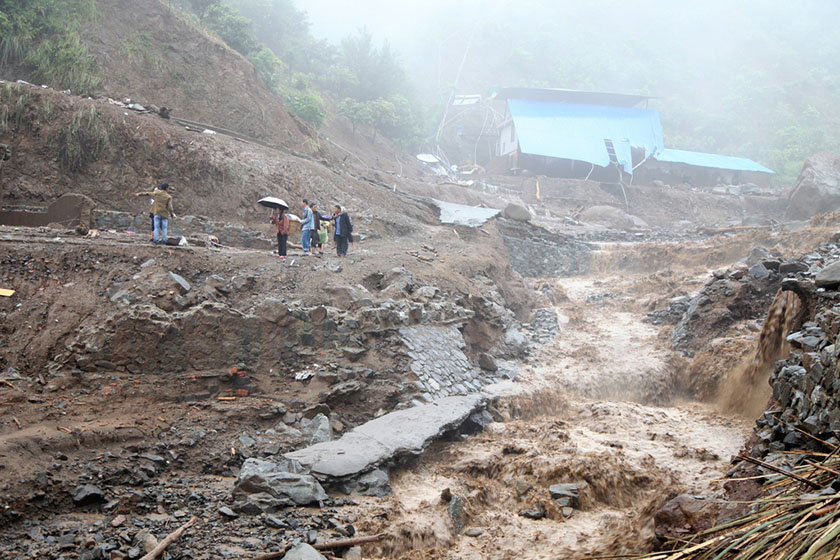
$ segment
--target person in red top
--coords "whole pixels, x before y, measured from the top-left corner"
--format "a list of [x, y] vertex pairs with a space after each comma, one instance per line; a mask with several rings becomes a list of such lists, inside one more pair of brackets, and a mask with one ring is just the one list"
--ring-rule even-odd
[[282, 259], [286, 259], [287, 249], [287, 243], [290, 225], [288, 216], [285, 213], [285, 209], [277, 209], [275, 214], [271, 218], [271, 223], [274, 224], [277, 237], [278, 247], [278, 257]]

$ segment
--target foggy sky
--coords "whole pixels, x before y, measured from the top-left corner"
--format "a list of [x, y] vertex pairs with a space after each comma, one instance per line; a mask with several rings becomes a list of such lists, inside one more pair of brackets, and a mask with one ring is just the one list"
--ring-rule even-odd
[[[773, 69], [779, 61], [765, 59], [766, 40], [793, 50], [807, 62], [835, 43], [835, 52], [840, 43], [837, 23], [840, 19], [840, 3], [832, 0], [709, 0], [694, 2], [679, 0], [591, 0], [583, 4], [577, 0], [413, 0], [297, 0], [298, 7], [308, 12], [314, 36], [335, 42], [365, 25], [377, 40], [388, 39], [400, 53], [411, 74], [429, 75], [431, 59], [436, 66], [439, 48], [447, 61], [460, 60], [471, 32], [479, 23], [504, 25], [511, 18], [532, 20], [535, 32], [557, 34], [558, 56], [562, 56], [564, 43], [572, 33], [576, 39], [585, 41], [590, 26], [593, 30], [590, 51], [609, 57], [612, 49], [627, 45], [638, 50], [641, 61], [654, 58], [659, 51], [678, 52], [686, 66], [696, 66], [705, 81], [714, 82], [715, 75], [709, 75], [709, 69], [739, 67], [745, 64], [758, 70]], [[568, 14], [569, 28], [544, 30], [542, 14]], [[643, 92], [646, 86], [631, 79], [600, 85], [601, 89]], [[603, 28], [610, 29], [612, 41], [603, 41]], [[513, 48], [518, 40], [527, 41], [527, 37], [507, 38]], [[795, 75], [798, 69], [795, 64], [785, 70]], [[555, 87], [575, 87], [567, 84], [549, 84]], [[471, 56], [471, 63], [481, 63]]]

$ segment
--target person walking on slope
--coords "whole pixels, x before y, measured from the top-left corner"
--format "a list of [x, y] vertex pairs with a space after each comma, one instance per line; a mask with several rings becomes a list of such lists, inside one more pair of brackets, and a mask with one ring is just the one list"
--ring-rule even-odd
[[287, 253], [287, 243], [290, 224], [289, 219], [285, 212], [285, 209], [277, 209], [276, 213], [271, 218], [271, 223], [274, 224], [277, 238], [278, 248], [278, 257], [285, 260]]
[[303, 199], [302, 204], [301, 229], [301, 243], [303, 247], [303, 256], [308, 256], [310, 253], [311, 233], [314, 226], [314, 219], [312, 210], [309, 207], [308, 199]]
[[335, 232], [334, 237], [336, 245], [336, 249], [338, 257], [346, 257], [349, 243], [352, 242], [352, 223], [348, 214], [342, 211], [340, 205], [335, 205], [334, 209], [334, 213], [332, 217], [335, 223]]
[[160, 185], [158, 189], [152, 192], [138, 192], [135, 196], [151, 196], [153, 201], [152, 209], [154, 229], [153, 234], [153, 243], [165, 245], [167, 240], [168, 218], [176, 218], [173, 207], [172, 201], [172, 197], [168, 192], [169, 184], [164, 182]]

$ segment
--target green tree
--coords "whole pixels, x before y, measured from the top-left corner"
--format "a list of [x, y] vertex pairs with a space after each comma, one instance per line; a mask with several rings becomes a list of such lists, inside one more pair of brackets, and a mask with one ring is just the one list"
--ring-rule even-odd
[[203, 19], [206, 25], [233, 49], [245, 55], [258, 48], [258, 44], [251, 30], [252, 21], [240, 15], [232, 8], [226, 5], [216, 4], [209, 7]]
[[357, 124], [372, 124], [372, 119], [371, 108], [369, 104], [361, 102], [351, 98], [346, 98], [338, 104], [338, 114], [350, 120], [352, 125], [352, 133], [356, 133]]
[[341, 59], [343, 64], [355, 77], [355, 84], [346, 91], [341, 93], [362, 101], [369, 101], [390, 96], [402, 92], [406, 85], [405, 73], [398, 57], [386, 40], [379, 49], [374, 45], [372, 34], [366, 28], [362, 28], [354, 35], [349, 36], [341, 41]]
[[305, 92], [300, 94], [292, 96], [288, 103], [289, 108], [297, 115], [314, 126], [315, 128], [319, 128], [323, 123], [326, 114], [323, 108], [321, 99], [316, 92]]

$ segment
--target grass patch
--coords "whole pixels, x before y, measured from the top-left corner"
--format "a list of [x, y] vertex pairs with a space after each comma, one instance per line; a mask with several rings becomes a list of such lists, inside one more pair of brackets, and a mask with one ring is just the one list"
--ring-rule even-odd
[[112, 135], [112, 125], [93, 105], [74, 112], [68, 125], [58, 130], [57, 134], [58, 154], [59, 161], [64, 168], [72, 172], [79, 172], [85, 170], [89, 164], [99, 159], [110, 147]]
[[155, 71], [162, 71], [164, 67], [164, 58], [159, 54], [170, 46], [166, 43], [160, 44], [155, 42], [150, 32], [147, 31], [143, 32], [136, 32], [122, 39], [120, 46], [120, 51], [126, 58], [130, 64], [136, 64]]
[[96, 61], [81, 38], [80, 31], [82, 23], [96, 17], [94, 0], [31, 0], [24, 2], [17, 0], [0, 0], [0, 71], [21, 72], [32, 82], [45, 84], [58, 89], [68, 89], [77, 94], [85, 94], [93, 92], [101, 82]]

